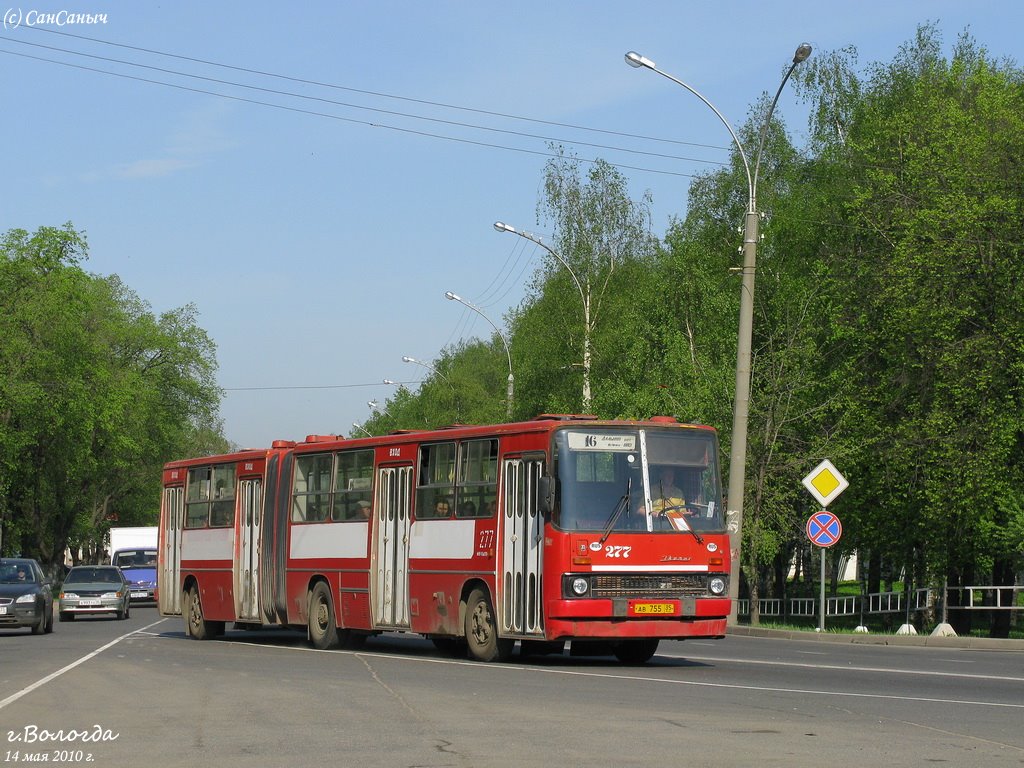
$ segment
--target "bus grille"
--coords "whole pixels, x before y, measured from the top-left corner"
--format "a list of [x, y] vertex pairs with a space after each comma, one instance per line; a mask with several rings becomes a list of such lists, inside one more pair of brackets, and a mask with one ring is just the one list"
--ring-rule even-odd
[[707, 574], [673, 574], [664, 576], [654, 575], [601, 575], [593, 577], [592, 592], [593, 597], [628, 597], [677, 597], [683, 595], [695, 595], [699, 596], [707, 594]]

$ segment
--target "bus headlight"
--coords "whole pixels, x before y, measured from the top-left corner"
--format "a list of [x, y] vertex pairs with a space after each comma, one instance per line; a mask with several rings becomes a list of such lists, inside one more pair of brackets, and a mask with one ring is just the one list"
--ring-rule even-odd
[[589, 584], [588, 580], [582, 577], [576, 577], [571, 582], [571, 589], [573, 593], [578, 596], [583, 596], [589, 591]]
[[709, 591], [714, 595], [723, 595], [726, 591], [726, 583], [724, 578], [715, 576], [711, 578], [708, 583]]

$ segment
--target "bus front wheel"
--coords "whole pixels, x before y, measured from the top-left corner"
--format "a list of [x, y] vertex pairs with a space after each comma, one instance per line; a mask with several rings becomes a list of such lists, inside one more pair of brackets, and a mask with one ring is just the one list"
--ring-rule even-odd
[[489, 597], [484, 590], [474, 588], [467, 601], [465, 619], [465, 637], [471, 657], [481, 661], [505, 661], [510, 657], [514, 647], [515, 639], [499, 638], [493, 610]]
[[659, 638], [651, 639], [623, 640], [614, 647], [614, 654], [619, 661], [625, 664], [634, 665], [644, 664], [654, 656], [659, 644]]

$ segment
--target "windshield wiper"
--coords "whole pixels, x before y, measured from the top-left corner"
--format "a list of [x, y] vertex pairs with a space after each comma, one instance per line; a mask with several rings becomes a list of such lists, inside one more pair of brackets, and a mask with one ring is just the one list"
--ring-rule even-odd
[[619, 500], [614, 508], [600, 540], [599, 544], [603, 545], [614, 527], [623, 510], [627, 509], [631, 491], [632, 477], [627, 477], [627, 487], [625, 493]]

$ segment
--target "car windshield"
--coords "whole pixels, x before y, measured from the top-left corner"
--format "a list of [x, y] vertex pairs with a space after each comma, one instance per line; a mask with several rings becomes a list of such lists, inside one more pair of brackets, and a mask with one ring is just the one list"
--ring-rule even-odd
[[119, 584], [123, 582], [119, 572], [113, 568], [74, 568], [69, 573], [64, 582], [65, 586], [72, 584], [89, 584], [102, 583]]
[[157, 558], [155, 550], [125, 550], [117, 553], [114, 559], [114, 564], [123, 569], [145, 568], [152, 569], [156, 567]]
[[10, 584], [25, 583], [34, 583], [36, 580], [32, 569], [28, 563], [12, 561], [3, 561], [0, 565], [0, 583]]
[[724, 530], [715, 433], [711, 430], [652, 426], [625, 430], [620, 428], [566, 429], [555, 434], [558, 492], [554, 522], [560, 529], [609, 532], [632, 530], [690, 535], [694, 532], [719, 532]]

